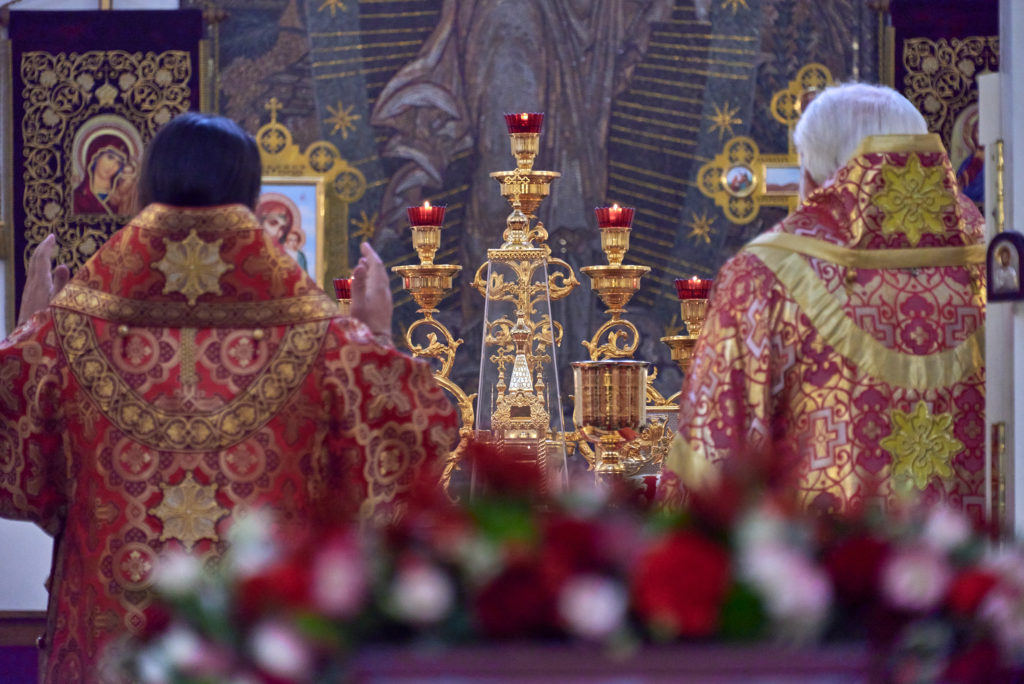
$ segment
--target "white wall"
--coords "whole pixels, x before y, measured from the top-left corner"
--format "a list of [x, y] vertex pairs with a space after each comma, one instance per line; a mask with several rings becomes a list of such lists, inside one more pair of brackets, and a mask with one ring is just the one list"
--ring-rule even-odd
[[[1006, 229], [1023, 231], [1024, 205], [1016, 208], [1014, 198], [1024, 198], [1024, 118], [1013, 115], [1024, 110], [1024, 45], [1020, 44], [1024, 36], [1024, 4], [1018, 0], [1000, 0], [1000, 34], [1001, 122], [1005, 151]], [[1024, 305], [1015, 302], [1012, 306], [1012, 337], [1003, 341], [1006, 346], [991, 350], [990, 362], [996, 358], [1012, 360], [1012, 376], [1008, 374], [1001, 377], [1012, 377], [1012, 425], [1024, 426], [1024, 320]], [[1007, 481], [1009, 513], [1017, 536], [1024, 537], [1024, 433], [1024, 429], [1014, 431], [1011, 426], [1012, 440], [1006, 445], [1013, 465]]]
[[[0, 519], [0, 611], [45, 610], [48, 596], [43, 585], [49, 573], [52, 551], [52, 539], [33, 524]], [[22, 0], [10, 7], [11, 11], [42, 10], [91, 10], [100, 8], [99, 0]], [[180, 6], [178, 0], [113, 0], [113, 9], [176, 9]], [[0, 301], [6, 307], [6, 263], [0, 260]], [[6, 336], [6, 310], [0, 318], [0, 336]], [[1, 112], [0, 121], [7, 113]]]

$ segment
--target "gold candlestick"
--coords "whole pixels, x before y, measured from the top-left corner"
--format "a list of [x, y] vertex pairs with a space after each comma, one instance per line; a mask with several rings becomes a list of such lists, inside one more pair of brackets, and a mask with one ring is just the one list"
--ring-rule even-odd
[[671, 358], [678, 366], [684, 375], [688, 372], [692, 363], [696, 344], [705, 321], [709, 299], [705, 298], [694, 298], [690, 299], [682, 299], [680, 303], [682, 319], [686, 326], [686, 334], [664, 337], [659, 340], [669, 346]]

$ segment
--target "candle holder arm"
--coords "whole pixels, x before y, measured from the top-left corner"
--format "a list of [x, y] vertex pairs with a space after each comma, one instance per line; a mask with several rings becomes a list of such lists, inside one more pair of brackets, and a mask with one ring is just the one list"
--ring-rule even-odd
[[[631, 359], [639, 346], [639, 331], [629, 320], [613, 317], [601, 326], [590, 341], [581, 341], [582, 345], [588, 350], [591, 360], [616, 359]], [[606, 336], [606, 341], [602, 342], [602, 338]]]

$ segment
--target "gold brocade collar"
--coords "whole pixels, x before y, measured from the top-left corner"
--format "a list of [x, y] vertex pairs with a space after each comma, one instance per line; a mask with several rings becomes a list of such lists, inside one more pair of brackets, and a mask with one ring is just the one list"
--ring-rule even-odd
[[831, 182], [813, 191], [804, 202], [780, 224], [781, 232], [807, 235], [810, 231], [817, 237], [842, 246], [867, 250], [928, 247], [960, 247], [981, 242], [981, 219], [971, 203], [960, 194], [952, 168], [939, 137], [934, 134], [914, 135], [870, 136], [861, 141], [856, 153], [834, 176]]
[[264, 232], [249, 209], [242, 205], [199, 208], [184, 208], [150, 204], [126, 226], [115, 233], [79, 271], [51, 305], [120, 323], [154, 327], [257, 327], [300, 323], [332, 318], [341, 314], [335, 301], [325, 294], [298, 264]]

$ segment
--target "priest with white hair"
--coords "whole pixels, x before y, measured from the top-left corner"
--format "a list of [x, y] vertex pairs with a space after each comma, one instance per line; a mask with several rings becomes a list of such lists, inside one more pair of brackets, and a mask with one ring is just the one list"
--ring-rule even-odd
[[810, 103], [793, 133], [801, 167], [801, 204], [792, 214], [751, 242], [721, 268], [713, 288], [708, 313], [681, 396], [679, 434], [663, 474], [661, 497], [670, 502], [714, 480], [722, 462], [748, 454], [767, 455], [790, 474], [802, 504], [811, 509], [846, 511], [878, 498], [889, 507], [907, 496], [949, 504], [980, 520], [985, 517], [983, 332], [985, 309], [983, 220], [974, 204], [960, 192], [945, 148], [910, 102], [890, 88], [850, 83], [825, 90]]

